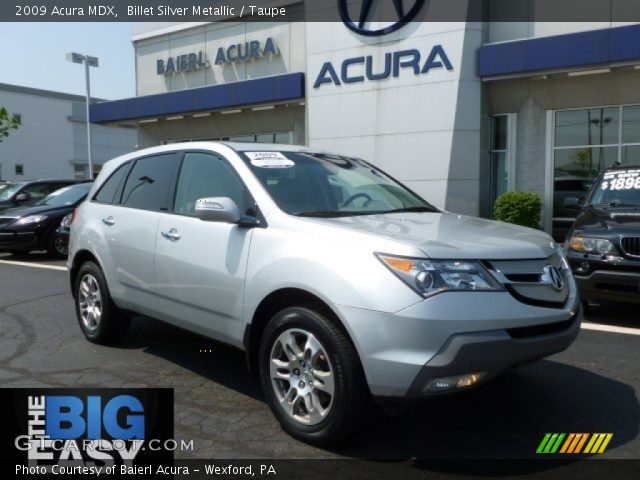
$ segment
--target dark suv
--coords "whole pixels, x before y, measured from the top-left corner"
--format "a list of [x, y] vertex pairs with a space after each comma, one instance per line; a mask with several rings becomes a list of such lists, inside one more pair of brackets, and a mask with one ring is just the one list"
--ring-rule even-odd
[[565, 240], [565, 248], [569, 265], [573, 271], [583, 301], [618, 301], [640, 303], [640, 166], [630, 166], [626, 165], [608, 168], [600, 174], [585, 199], [581, 201], [576, 197], [573, 201], [574, 207], [579, 213]]
[[4, 183], [0, 189], [0, 211], [19, 206], [33, 205], [51, 193], [61, 188], [78, 182], [78, 180], [68, 179], [45, 179], [41, 180]]

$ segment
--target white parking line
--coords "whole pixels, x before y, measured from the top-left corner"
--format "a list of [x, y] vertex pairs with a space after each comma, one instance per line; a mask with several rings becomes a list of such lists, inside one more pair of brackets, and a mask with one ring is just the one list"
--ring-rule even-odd
[[17, 261], [0, 260], [0, 264], [5, 264], [23, 266], [37, 268], [56, 270], [66, 271], [68, 269], [64, 266], [51, 265]]
[[640, 335], [640, 328], [635, 328], [607, 325], [588, 322], [582, 322], [581, 328], [589, 330], [603, 331], [606, 332], [626, 334], [631, 335]]

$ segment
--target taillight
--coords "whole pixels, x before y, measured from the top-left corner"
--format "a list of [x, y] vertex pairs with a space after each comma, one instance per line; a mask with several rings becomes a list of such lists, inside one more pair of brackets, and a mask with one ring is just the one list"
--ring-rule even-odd
[[76, 208], [72, 211], [71, 216], [69, 221], [69, 225], [71, 225], [75, 219], [77, 215], [77, 208]]

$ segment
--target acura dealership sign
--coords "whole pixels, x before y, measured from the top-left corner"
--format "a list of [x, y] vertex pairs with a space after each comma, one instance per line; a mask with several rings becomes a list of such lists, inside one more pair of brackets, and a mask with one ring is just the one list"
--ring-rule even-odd
[[[255, 40], [234, 44], [224, 47], [219, 47], [216, 52], [215, 59], [215, 64], [218, 65], [256, 60], [278, 56], [280, 52], [273, 38], [269, 37], [263, 42]], [[201, 51], [169, 57], [167, 60], [161, 59], [156, 60], [157, 75], [167, 75], [179, 72], [184, 72], [198, 70], [209, 67], [209, 62], [204, 51]]]
[[316, 90], [324, 84], [338, 85], [363, 82], [367, 80], [372, 81], [382, 80], [390, 77], [399, 77], [402, 69], [410, 70], [416, 75], [426, 74], [433, 69], [445, 68], [447, 70], [453, 70], [453, 66], [444, 49], [441, 45], [434, 45], [425, 60], [417, 48], [385, 53], [383, 65], [376, 65], [372, 55], [354, 57], [346, 59], [337, 67], [331, 62], [325, 62], [322, 66], [313, 86]]

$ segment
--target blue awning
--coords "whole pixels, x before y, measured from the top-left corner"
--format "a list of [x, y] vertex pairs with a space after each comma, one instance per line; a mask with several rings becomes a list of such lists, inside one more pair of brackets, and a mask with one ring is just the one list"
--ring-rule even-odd
[[248, 80], [227, 84], [208, 86], [185, 90], [105, 102], [90, 105], [90, 121], [96, 123], [107, 123], [120, 121], [172, 115], [185, 114], [198, 111], [222, 109], [259, 104], [290, 101], [304, 98], [305, 92], [304, 73], [287, 74]]
[[586, 67], [604, 64], [619, 63], [640, 60], [640, 25], [631, 25], [627, 26], [611, 28], [547, 37], [485, 45], [479, 49], [478, 66], [478, 74], [482, 77], [521, 74], [525, 75], [548, 70]]

